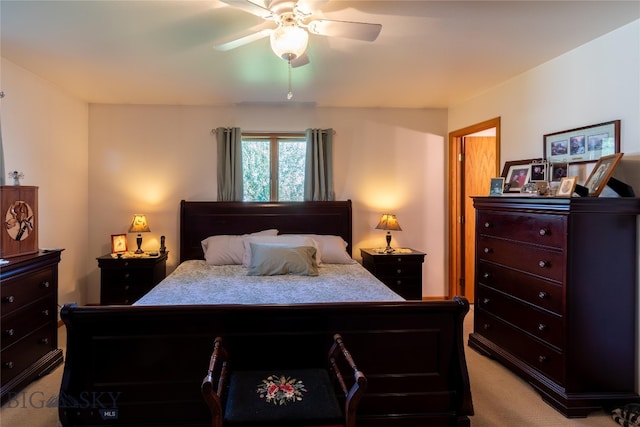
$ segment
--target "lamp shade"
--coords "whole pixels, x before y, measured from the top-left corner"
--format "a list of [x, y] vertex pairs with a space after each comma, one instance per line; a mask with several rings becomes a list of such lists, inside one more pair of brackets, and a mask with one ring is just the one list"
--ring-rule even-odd
[[301, 56], [306, 50], [308, 42], [308, 35], [307, 31], [292, 23], [284, 22], [271, 32], [270, 39], [272, 49], [277, 56], [286, 60], [289, 61], [293, 60]]
[[390, 214], [383, 214], [376, 228], [376, 229], [387, 230], [402, 231], [402, 230], [397, 220], [396, 215]]
[[147, 219], [146, 220], [146, 215], [142, 214], [135, 214], [132, 221], [129, 231], [130, 233], [150, 232], [150, 230]]

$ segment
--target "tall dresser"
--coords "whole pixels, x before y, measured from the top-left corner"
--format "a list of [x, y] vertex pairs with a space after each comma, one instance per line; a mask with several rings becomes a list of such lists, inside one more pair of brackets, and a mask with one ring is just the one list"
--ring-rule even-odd
[[2, 403], [35, 379], [49, 372], [63, 361], [62, 350], [57, 348], [57, 304], [58, 272], [61, 250], [53, 250], [45, 252], [41, 251], [37, 253], [10, 258], [9, 263], [0, 266], [0, 288], [1, 300], [0, 304], [1, 354], [0, 396]]
[[530, 383], [547, 402], [567, 417], [583, 417], [595, 410], [640, 400], [634, 389], [636, 375], [635, 360], [638, 344], [636, 339], [637, 265], [637, 216], [640, 212], [640, 198], [572, 198], [503, 196], [499, 197], [475, 197], [476, 219], [476, 259], [474, 321], [474, 331], [469, 337], [469, 347], [497, 360]]

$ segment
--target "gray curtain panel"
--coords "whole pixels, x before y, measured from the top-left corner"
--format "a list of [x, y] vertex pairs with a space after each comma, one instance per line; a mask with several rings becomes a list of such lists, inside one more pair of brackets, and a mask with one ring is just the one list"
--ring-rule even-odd
[[217, 149], [217, 163], [218, 201], [243, 201], [243, 196], [242, 150], [242, 138], [241, 129], [237, 127], [231, 128], [224, 128], [220, 127], [216, 129]]
[[330, 201], [335, 199], [333, 180], [333, 158], [332, 151], [333, 129], [307, 129], [306, 132], [307, 145], [304, 196], [304, 201]]

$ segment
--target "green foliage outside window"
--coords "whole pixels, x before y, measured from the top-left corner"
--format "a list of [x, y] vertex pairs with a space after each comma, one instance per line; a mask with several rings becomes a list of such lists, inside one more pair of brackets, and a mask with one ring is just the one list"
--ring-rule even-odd
[[[243, 138], [242, 148], [243, 164], [243, 201], [272, 201], [272, 192], [274, 195], [273, 200], [282, 201], [302, 201], [304, 197], [304, 186], [306, 143], [305, 139], [277, 138]], [[271, 165], [272, 157], [277, 164]], [[277, 189], [271, 187], [277, 184]]]

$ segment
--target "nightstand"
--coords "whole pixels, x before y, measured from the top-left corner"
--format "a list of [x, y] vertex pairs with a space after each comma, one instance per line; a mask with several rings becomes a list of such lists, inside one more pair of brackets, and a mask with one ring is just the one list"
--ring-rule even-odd
[[405, 299], [414, 300], [422, 300], [422, 265], [426, 254], [421, 252], [410, 249], [402, 252], [386, 253], [380, 253], [375, 249], [361, 249], [361, 253], [363, 266], [382, 282]]
[[133, 256], [118, 258], [108, 254], [97, 258], [98, 264], [101, 271], [100, 305], [128, 305], [135, 302], [166, 277], [166, 264], [168, 253], [155, 256]]

